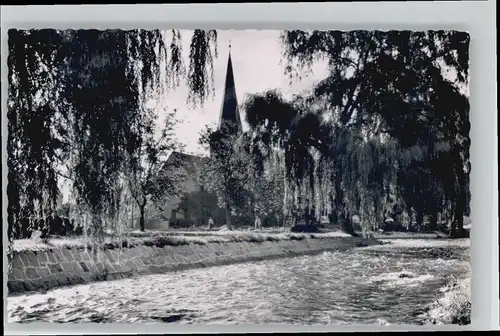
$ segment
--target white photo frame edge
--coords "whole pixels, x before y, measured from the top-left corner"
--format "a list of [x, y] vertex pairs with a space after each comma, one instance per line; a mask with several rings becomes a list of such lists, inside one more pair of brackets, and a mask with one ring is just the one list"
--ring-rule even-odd
[[[384, 327], [364, 326], [301, 326], [283, 325], [221, 326], [192, 325], [188, 326], [162, 325], [126, 325], [112, 324], [52, 325], [47, 323], [19, 324], [8, 324], [4, 315], [5, 334], [50, 333], [80, 334], [85, 333], [102, 333], [104, 326], [107, 333], [194, 333], [198, 332], [341, 331], [434, 330], [490, 330], [499, 328], [498, 241], [498, 176], [498, 171], [496, 123], [496, 52], [495, 1], [477, 1], [473, 2], [445, 2], [315, 3], [219, 4], [133, 5], [110, 5], [2, 6], [1, 12], [2, 126], [2, 153], [6, 153], [7, 49], [7, 29], [12, 28], [95, 28], [99, 29], [122, 28], [236, 29], [338, 29], [342, 30], [363, 29], [378, 30], [405, 29], [421, 30], [434, 29], [451, 29], [468, 31], [471, 35], [470, 57], [471, 127], [471, 210], [474, 223], [471, 234], [472, 288], [472, 324], [466, 327], [450, 326], [441, 327], [395, 326]], [[6, 156], [2, 154], [2, 200], [5, 199], [7, 177]], [[2, 202], [2, 218], [6, 220], [6, 202]], [[6, 244], [6, 224], [2, 238]], [[4, 274], [4, 293], [8, 293]], [[4, 269], [8, 259], [4, 251]]]

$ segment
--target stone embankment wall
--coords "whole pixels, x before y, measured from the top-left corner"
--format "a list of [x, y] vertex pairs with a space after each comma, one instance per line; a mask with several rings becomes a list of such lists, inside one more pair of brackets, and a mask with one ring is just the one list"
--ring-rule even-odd
[[168, 272], [200, 267], [215, 266], [243, 262], [319, 253], [323, 251], [334, 250], [342, 250], [350, 248], [378, 244], [377, 240], [365, 240], [353, 237], [325, 238], [256, 242], [232, 242], [167, 246], [161, 248], [154, 246], [137, 246], [129, 248], [104, 250], [96, 257], [85, 249], [71, 248], [56, 248], [46, 251], [23, 251], [14, 255], [12, 261], [12, 268], [8, 278], [8, 288], [10, 293], [43, 290], [61, 286], [78, 284], [95, 281], [119, 279], [136, 275]]

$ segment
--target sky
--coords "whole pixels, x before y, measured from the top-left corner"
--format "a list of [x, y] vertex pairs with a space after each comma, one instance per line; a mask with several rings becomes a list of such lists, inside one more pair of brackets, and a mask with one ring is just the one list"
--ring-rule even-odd
[[[282, 53], [282, 48], [279, 38], [280, 30], [219, 30], [218, 35], [218, 58], [214, 60], [215, 90], [215, 95], [208, 98], [202, 107], [192, 108], [186, 104], [188, 89], [186, 85], [182, 85], [174, 91], [170, 91], [158, 101], [160, 120], [164, 109], [171, 111], [177, 108], [177, 118], [181, 121], [177, 126], [177, 133], [178, 139], [185, 147], [184, 152], [196, 154], [205, 154], [198, 144], [199, 134], [207, 125], [216, 126], [222, 103], [229, 50], [229, 46], [231, 42], [231, 53], [238, 104], [242, 104], [246, 95], [263, 92], [272, 89], [278, 89], [286, 96], [290, 97], [294, 94], [312, 88], [314, 84], [323, 79], [327, 76], [327, 64], [319, 62], [315, 65], [310, 74], [300, 80], [293, 81], [290, 86], [290, 79], [284, 72], [284, 64], [280, 64]], [[189, 64], [189, 45], [193, 31], [182, 31], [183, 52], [186, 66]], [[241, 114], [243, 120], [245, 115]]]

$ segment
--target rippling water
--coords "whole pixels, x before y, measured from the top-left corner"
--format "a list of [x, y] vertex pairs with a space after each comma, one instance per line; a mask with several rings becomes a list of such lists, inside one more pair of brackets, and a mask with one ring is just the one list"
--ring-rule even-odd
[[[395, 241], [390, 245], [354, 249], [344, 252], [329, 252], [314, 256], [306, 256], [200, 269], [82, 285], [56, 289], [43, 294], [12, 296], [8, 298], [8, 322], [31, 322], [36, 321], [67, 322], [226, 323], [350, 324], [381, 323], [419, 323], [419, 312], [442, 295], [439, 289], [446, 285], [452, 276], [465, 277], [470, 275], [469, 252], [468, 241]], [[400, 278], [400, 273], [406, 273], [409, 277]]]

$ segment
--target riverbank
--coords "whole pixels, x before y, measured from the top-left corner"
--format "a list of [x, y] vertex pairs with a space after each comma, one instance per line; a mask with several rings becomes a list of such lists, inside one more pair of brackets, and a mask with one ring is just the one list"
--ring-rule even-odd
[[[387, 250], [388, 247], [395, 250], [406, 251], [407, 255], [423, 253], [425, 259], [434, 260], [436, 263], [435, 268], [442, 268], [447, 260], [452, 260], [455, 252], [459, 256], [456, 249], [462, 249], [462, 251], [467, 251], [467, 258], [459, 257], [463, 262], [457, 265], [454, 271], [462, 270], [459, 275], [445, 276], [443, 286], [439, 290], [438, 299], [434, 299], [425, 306], [412, 311], [410, 314], [417, 317], [417, 323], [424, 325], [430, 324], [443, 325], [453, 324], [464, 325], [470, 324], [471, 317], [470, 258], [469, 252], [470, 244], [470, 239], [466, 238], [460, 239], [406, 239], [381, 239], [384, 245], [370, 247], [370, 250]], [[412, 272], [408, 273], [405, 269], [389, 275], [385, 275], [385, 278], [397, 279], [402, 284], [406, 280], [410, 282], [419, 279]], [[429, 274], [421, 275], [421, 279], [433, 279]]]
[[[109, 249], [125, 247], [126, 248], [143, 245], [148, 246], [174, 246], [190, 244], [201, 244], [227, 242], [257, 242], [268, 241], [295, 240], [307, 238], [350, 237], [350, 235], [338, 230], [329, 230], [318, 233], [292, 233], [288, 230], [281, 228], [270, 228], [258, 230], [251, 229], [245, 230], [201, 230], [195, 230], [152, 230], [142, 231], [134, 230], [118, 235], [109, 233], [104, 235], [102, 243], [102, 248]], [[92, 248], [91, 240], [81, 236], [77, 237], [73, 236], [63, 237], [54, 236], [44, 239], [21, 239], [13, 241], [12, 250], [16, 252], [31, 251], [46, 251], [56, 248]], [[449, 239], [449, 235], [439, 232], [425, 233], [403, 232], [387, 232], [383, 233], [373, 232], [373, 239], [384, 240], [399, 240], [403, 239], [420, 240]], [[363, 234], [358, 231], [359, 236]]]
[[427, 310], [423, 315], [424, 320], [437, 325], [450, 324], [467, 325], [471, 323], [471, 295], [470, 278], [466, 278], [462, 279], [455, 279], [449, 283], [446, 287], [442, 288], [442, 292], [444, 292], [444, 296], [430, 305]]
[[387, 240], [392, 239], [412, 239], [416, 240], [425, 239], [450, 239], [449, 235], [441, 232], [435, 231], [437, 232], [425, 233], [403, 232], [397, 232], [375, 233], [373, 234], [374, 238], [379, 239]]
[[122, 323], [239, 324], [281, 324], [320, 325], [385, 324], [389, 325], [432, 324], [430, 320], [419, 317], [434, 302], [447, 294], [442, 290], [451, 280], [470, 277], [468, 241], [448, 240], [406, 240], [393, 240], [388, 244], [298, 256], [293, 258], [276, 258], [272, 260], [216, 266], [207, 269], [197, 268], [180, 272], [172, 272], [134, 277], [113, 281], [103, 281], [58, 288], [42, 293], [27, 293], [7, 296], [8, 321], [21, 323], [44, 322], [67, 323]]
[[8, 278], [8, 293], [17, 293], [29, 291], [41, 291], [62, 286], [80, 284], [95, 281], [111, 280], [146, 274], [153, 274], [211, 266], [320, 253], [326, 251], [342, 250], [358, 247], [381, 244], [377, 239], [364, 239], [356, 237], [336, 236], [325, 234], [315, 234], [254, 235], [227, 234], [223, 236], [209, 238], [167, 237], [162, 236], [148, 237], [141, 240], [127, 240], [126, 244], [106, 242], [102, 249], [89, 250], [86, 246], [75, 241], [57, 246], [40, 243], [36, 244], [37, 249], [30, 248], [14, 249], [11, 262], [11, 271]]
[[[341, 237], [351, 237], [350, 235], [339, 231], [315, 234], [296, 233], [284, 232], [248, 231], [194, 231], [190, 232], [182, 231], [149, 231], [143, 232], [137, 231], [133, 231], [120, 235], [104, 235], [100, 248], [106, 249], [127, 248], [138, 246], [155, 246], [159, 247], [168, 246], [174, 246], [194, 244], [205, 245], [209, 243], [244, 242], [257, 243], [267, 241], [298, 240], [309, 238], [314, 239]], [[15, 252], [38, 251], [48, 251], [54, 248], [63, 248], [90, 249], [95, 247], [91, 238], [77, 237], [58, 237], [56, 236], [45, 239], [20, 239], [13, 242], [12, 250]]]

